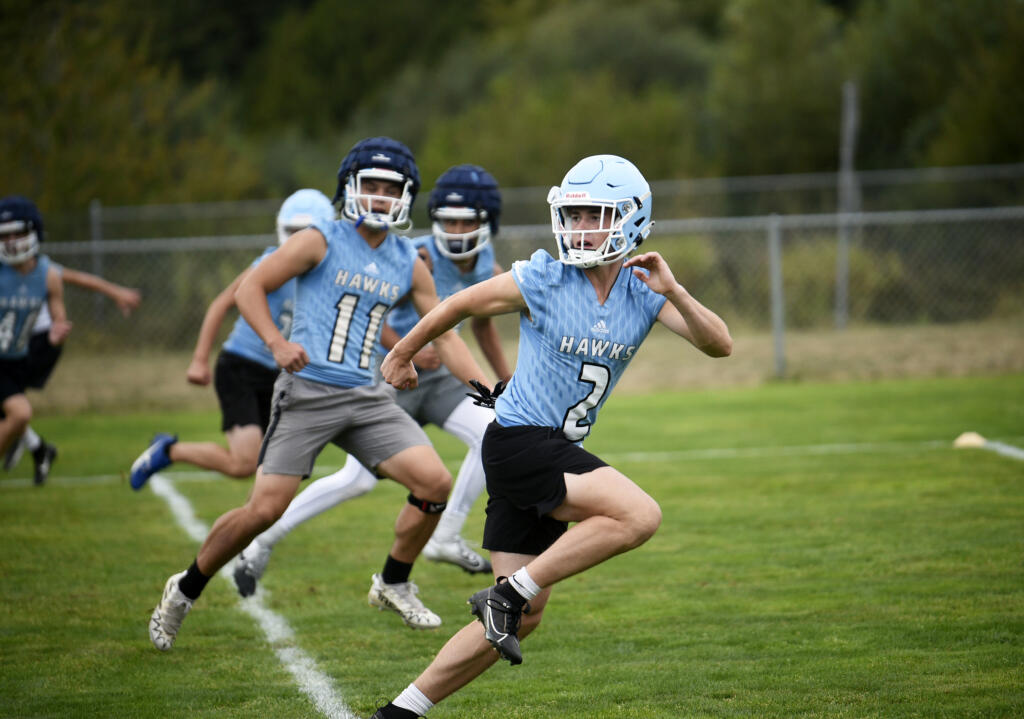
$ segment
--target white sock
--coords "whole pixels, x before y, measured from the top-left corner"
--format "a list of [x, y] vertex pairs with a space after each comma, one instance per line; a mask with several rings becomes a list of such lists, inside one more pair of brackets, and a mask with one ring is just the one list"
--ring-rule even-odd
[[396, 706], [414, 712], [418, 715], [425, 715], [434, 705], [414, 684], [410, 684], [392, 703]]
[[42, 441], [39, 435], [29, 426], [25, 430], [22, 436], [22, 439], [26, 444], [27, 449], [33, 452], [41, 446]]
[[467, 516], [453, 511], [451, 505], [442, 513], [442, 516], [432, 535], [431, 540], [441, 542], [451, 540], [460, 534], [466, 520]]
[[524, 566], [518, 570], [509, 578], [509, 582], [516, 591], [527, 600], [535, 598], [541, 591], [541, 587], [532, 579]]

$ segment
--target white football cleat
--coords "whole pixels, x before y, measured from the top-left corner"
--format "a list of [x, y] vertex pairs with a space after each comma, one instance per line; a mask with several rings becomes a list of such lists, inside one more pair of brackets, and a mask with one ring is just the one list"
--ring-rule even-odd
[[369, 605], [377, 607], [381, 610], [387, 609], [395, 612], [400, 615], [407, 626], [416, 629], [432, 629], [440, 626], [442, 622], [440, 617], [424, 606], [421, 600], [417, 596], [418, 588], [413, 582], [406, 582], [395, 584], [385, 584], [380, 574], [373, 574], [372, 583], [368, 596]]
[[154, 610], [149, 623], [149, 632], [151, 640], [155, 647], [163, 652], [171, 649], [183, 620], [192, 607], [193, 602], [182, 594], [178, 586], [179, 581], [185, 576], [186, 571], [170, 576], [166, 583], [161, 601]]
[[265, 571], [272, 551], [270, 547], [265, 547], [255, 539], [236, 558], [233, 575], [237, 590], [242, 597], [248, 597], [255, 593], [258, 583]]
[[491, 563], [485, 558], [471, 548], [459, 534], [453, 537], [437, 541], [433, 536], [421, 552], [424, 557], [431, 561], [448, 563], [458, 566], [471, 574], [482, 573], [490, 573], [492, 569]]

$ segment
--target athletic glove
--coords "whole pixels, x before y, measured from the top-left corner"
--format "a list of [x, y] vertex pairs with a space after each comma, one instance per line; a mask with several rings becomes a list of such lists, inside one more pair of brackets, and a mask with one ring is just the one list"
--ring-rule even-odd
[[475, 405], [494, 409], [496, 400], [505, 388], [505, 382], [500, 380], [495, 384], [493, 390], [490, 390], [480, 382], [476, 380], [470, 380], [470, 384], [477, 390], [479, 394], [470, 393], [466, 393], [467, 396], [473, 399]]

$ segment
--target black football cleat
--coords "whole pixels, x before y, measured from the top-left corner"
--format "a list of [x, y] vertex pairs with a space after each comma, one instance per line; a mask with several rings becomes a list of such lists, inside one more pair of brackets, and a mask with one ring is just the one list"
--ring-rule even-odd
[[[523, 610], [514, 605], [495, 591], [496, 585], [480, 591], [471, 596], [468, 601], [471, 607], [471, 611], [484, 625], [485, 637], [503, 659], [507, 660], [513, 665], [521, 664], [523, 659], [517, 634], [520, 626]], [[498, 582], [505, 578], [501, 577]]]

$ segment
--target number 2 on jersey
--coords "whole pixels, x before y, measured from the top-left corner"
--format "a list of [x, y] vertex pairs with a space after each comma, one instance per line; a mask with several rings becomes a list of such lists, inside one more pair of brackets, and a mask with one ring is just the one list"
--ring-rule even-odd
[[593, 385], [591, 392], [582, 400], [567, 411], [562, 428], [564, 435], [571, 441], [575, 442], [581, 440], [589, 434], [592, 424], [586, 420], [588, 411], [598, 405], [608, 390], [610, 375], [608, 368], [602, 365], [587, 363], [583, 363], [580, 369], [579, 380]]

